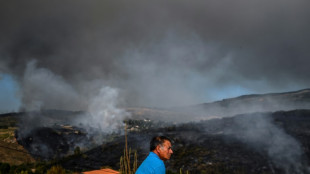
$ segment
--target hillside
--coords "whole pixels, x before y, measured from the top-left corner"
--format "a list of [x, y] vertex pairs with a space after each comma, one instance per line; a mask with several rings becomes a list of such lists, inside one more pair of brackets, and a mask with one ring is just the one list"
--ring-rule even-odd
[[[261, 113], [249, 114], [220, 119], [207, 120], [197, 123], [188, 123], [180, 125], [173, 125], [163, 128], [158, 128], [138, 130], [130, 132], [129, 137], [129, 146], [134, 149], [138, 150], [139, 160], [140, 164], [148, 153], [148, 141], [153, 135], [160, 134], [166, 134], [174, 140], [173, 147], [174, 153], [171, 160], [166, 163], [168, 170], [176, 172], [180, 168], [191, 173], [203, 173], [217, 170], [223, 173], [228, 172], [237, 171], [250, 174], [273, 173], [285, 173], [286, 170], [292, 173], [306, 173], [310, 171], [308, 170], [310, 155], [310, 110], [296, 110], [287, 112]], [[122, 150], [124, 147], [124, 137], [120, 136], [109, 142], [97, 147], [78, 156], [67, 158], [62, 161], [63, 166], [72, 170], [86, 170], [99, 168], [102, 166], [110, 166], [116, 169], [119, 168], [119, 158], [122, 154]], [[144, 121], [131, 122], [132, 128], [144, 122]], [[273, 143], [268, 143], [273, 139]], [[255, 133], [256, 137], [251, 135]]]
[[34, 162], [33, 158], [27, 151], [24, 147], [17, 143], [15, 136], [15, 132], [17, 128], [16, 126], [17, 118], [16, 119], [17, 114], [2, 114], [4, 115], [0, 115], [0, 155], [1, 157], [0, 162], [3, 163], [9, 163], [15, 165], [17, 165], [25, 163], [29, 163]]
[[[170, 173], [177, 173], [180, 169], [194, 173], [210, 173], [283, 174], [305, 174], [310, 173], [309, 165], [310, 151], [310, 112], [309, 107], [310, 89], [292, 92], [258, 95], [250, 95], [204, 104], [188, 107], [167, 109], [151, 108], [126, 108], [132, 115], [124, 120], [128, 125], [128, 132], [129, 146], [138, 153], [138, 163], [140, 164], [148, 153], [148, 146], [150, 138], [155, 135], [162, 134], [167, 135], [173, 139], [173, 147], [174, 153], [171, 160], [166, 163], [167, 169]], [[60, 165], [69, 171], [74, 171], [78, 172], [99, 169], [105, 165], [119, 170], [119, 159], [123, 155], [124, 143], [123, 130], [106, 133], [92, 125], [76, 122], [80, 117], [87, 118], [90, 113], [56, 110], [37, 111], [5, 114], [0, 114], [0, 133], [1, 137], [0, 146], [1, 161], [12, 165], [30, 163], [37, 165], [35, 161], [41, 161], [46, 168], [55, 164]]]
[[[233, 98], [226, 99], [209, 103], [205, 103], [191, 106], [179, 107], [173, 108], [168, 111], [178, 112], [181, 114], [186, 115], [190, 114], [192, 115], [191, 119], [198, 120], [205, 119], [211, 117], [220, 117], [233, 116], [239, 114], [259, 112], [265, 112], [286, 111], [298, 109], [310, 109], [310, 89], [302, 89], [304, 90], [292, 91], [293, 92], [276, 93], [260, 94], [246, 95]], [[189, 121], [193, 121], [185, 118], [182, 120]]]
[[258, 95], [247, 95], [229, 99], [226, 99], [212, 103], [207, 103], [200, 105], [208, 115], [221, 115], [226, 116], [240, 114], [244, 113], [263, 112], [271, 112], [284, 110], [285, 111], [297, 109], [310, 109], [310, 89], [305, 89], [303, 90], [295, 91], [291, 92], [279, 93], [264, 94]]

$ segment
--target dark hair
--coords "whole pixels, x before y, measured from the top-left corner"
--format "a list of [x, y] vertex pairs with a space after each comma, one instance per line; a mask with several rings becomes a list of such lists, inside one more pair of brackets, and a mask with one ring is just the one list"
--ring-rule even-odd
[[171, 142], [171, 139], [167, 138], [169, 137], [163, 136], [156, 136], [154, 137], [153, 137], [150, 143], [150, 151], [151, 151], [155, 150], [158, 145], [162, 145], [165, 141], [167, 141]]

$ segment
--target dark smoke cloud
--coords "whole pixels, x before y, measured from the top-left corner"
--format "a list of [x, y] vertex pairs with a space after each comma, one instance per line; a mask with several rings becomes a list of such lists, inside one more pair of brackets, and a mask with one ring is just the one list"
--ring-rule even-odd
[[[108, 86], [119, 89], [120, 94], [124, 100], [119, 105], [170, 106], [197, 103], [225, 98], [246, 93], [256, 93], [277, 92], [310, 87], [308, 64], [310, 63], [308, 46], [310, 42], [309, 1], [304, 0], [290, 1], [248, 1], [244, 0], [230, 1], [184, 1], [180, 0], [164, 1], [48, 1], [32, 0], [28, 1], [0, 1], [0, 71], [12, 75], [20, 83], [23, 95], [24, 107], [28, 107], [32, 103], [43, 103], [43, 107], [50, 108], [61, 106], [68, 109], [87, 109], [89, 99], [104, 86]], [[38, 69], [45, 81], [29, 81]], [[51, 91], [47, 89], [49, 83], [56, 83]], [[50, 82], [44, 77], [48, 74], [54, 76]], [[34, 59], [36, 64], [29, 67]], [[66, 95], [61, 95], [66, 91], [71, 91]], [[37, 90], [32, 91], [34, 84]], [[55, 89], [63, 90], [61, 93]]]
[[[310, 41], [310, 1], [306, 0], [233, 0], [199, 0], [193, 1], [177, 0], [163, 1], [128, 0], [110, 1], [94, 0], [90, 1], [78, 0], [52, 1], [33, 0], [21, 1], [0, 1], [0, 75], [9, 74], [17, 81], [22, 108], [31, 110], [43, 108], [51, 109], [88, 110], [92, 116], [83, 118], [76, 122], [82, 122], [86, 125], [94, 125], [106, 132], [111, 132], [122, 124], [122, 120], [129, 114], [117, 106], [155, 106], [164, 107], [201, 103], [251, 93], [281, 92], [309, 87]], [[294, 147], [300, 148], [298, 143], [268, 121], [263, 118], [253, 130], [249, 126], [239, 139], [248, 140], [250, 144], [257, 142], [269, 152], [273, 161], [292, 165], [294, 169], [299, 170], [298, 162], [301, 151], [297, 149], [281, 160], [277, 158], [277, 153], [285, 153], [286, 149]], [[265, 138], [274, 139], [273, 135], [280, 135], [280, 139], [276, 139], [275, 144], [266, 143]], [[261, 127], [267, 127], [266, 131], [259, 132]], [[271, 132], [271, 136], [266, 136], [267, 130]], [[242, 125], [252, 125], [245, 121]], [[289, 157], [297, 157], [293, 162]], [[231, 130], [233, 134], [239, 130]]]

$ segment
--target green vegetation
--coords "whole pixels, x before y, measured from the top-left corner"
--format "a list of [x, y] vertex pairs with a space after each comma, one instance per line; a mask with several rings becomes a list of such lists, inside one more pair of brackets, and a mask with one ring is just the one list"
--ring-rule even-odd
[[80, 155], [81, 153], [80, 147], [78, 145], [74, 150], [74, 155]]
[[8, 129], [10, 127], [15, 127], [17, 122], [17, 121], [16, 117], [9, 115], [7, 116], [1, 116], [0, 119], [0, 129]]
[[7, 163], [0, 163], [0, 174], [32, 174], [31, 167], [29, 167], [29, 166], [25, 164], [19, 165], [11, 165]]
[[73, 172], [65, 170], [64, 168], [59, 165], [54, 165], [51, 167], [50, 168], [51, 164], [47, 163], [43, 163], [39, 162], [41, 163], [31, 164], [12, 165], [11, 165], [7, 163], [0, 163], [0, 174], [72, 174]]
[[11, 116], [4, 116], [0, 117], [0, 141], [10, 142], [14, 142], [15, 139], [14, 132], [16, 129], [16, 118]]
[[47, 172], [47, 174], [66, 174], [66, 170], [62, 168], [63, 167], [56, 165], [58, 166], [52, 166]]

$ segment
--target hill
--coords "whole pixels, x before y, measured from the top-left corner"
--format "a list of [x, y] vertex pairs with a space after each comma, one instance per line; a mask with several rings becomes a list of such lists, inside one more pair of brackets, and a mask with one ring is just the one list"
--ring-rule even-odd
[[[148, 155], [148, 145], [149, 141], [153, 135], [163, 134], [167, 135], [173, 139], [173, 149], [174, 153], [171, 160], [166, 163], [167, 169], [173, 172], [177, 172], [180, 168], [191, 173], [206, 173], [217, 170], [221, 173], [233, 173], [233, 171], [250, 174], [273, 173], [309, 173], [310, 143], [310, 110], [295, 110], [287, 111], [262, 113], [244, 114], [226, 118], [208, 120], [177, 125], [172, 125], [162, 128], [147, 128], [131, 131], [129, 134], [129, 146], [138, 151], [139, 164]], [[111, 141], [74, 157], [66, 158], [62, 161], [63, 167], [73, 170], [89, 170], [96, 169], [107, 165], [116, 169], [119, 168], [119, 157], [122, 155], [124, 146], [124, 136], [116, 137]], [[140, 126], [144, 121], [138, 121], [130, 122], [130, 128]]]
[[1, 157], [0, 162], [3, 163], [7, 163], [15, 165], [17, 165], [25, 163], [29, 163], [34, 162], [33, 158], [24, 147], [17, 143], [15, 136], [15, 132], [17, 129], [17, 124], [16, 126], [17, 118], [18, 114], [14, 113], [10, 113], [12, 114], [4, 114], [0, 115], [0, 155]]
[[298, 109], [310, 109], [310, 89], [302, 89], [304, 90], [292, 91], [293, 92], [275, 93], [261, 94], [245, 95], [233, 98], [226, 99], [209, 103], [205, 103], [196, 105], [181, 107], [176, 107], [168, 110], [175, 112], [185, 115], [192, 114], [191, 120], [187, 119], [182, 116], [184, 121], [189, 121], [205, 119], [217, 117], [222, 117], [233, 116], [239, 114], [251, 113], [258, 112], [265, 112], [286, 111]]
[[[174, 153], [171, 160], [166, 163], [167, 168], [170, 173], [177, 173], [180, 169], [194, 173], [212, 173], [283, 174], [303, 174], [310, 173], [309, 165], [310, 153], [310, 112], [309, 108], [310, 96], [310, 89], [293, 92], [242, 96], [215, 102], [179, 108], [164, 109], [156, 108], [126, 108], [132, 115], [124, 120], [128, 125], [128, 132], [129, 146], [138, 152], [138, 163], [140, 164], [148, 153], [148, 146], [150, 138], [155, 135], [162, 134], [167, 135], [174, 140], [173, 145]], [[36, 160], [48, 162], [50, 166], [54, 164], [60, 165], [68, 170], [78, 172], [99, 169], [103, 166], [109, 166], [115, 169], [119, 169], [119, 160], [123, 153], [125, 141], [122, 131], [106, 133], [92, 125], [75, 122], [80, 118], [89, 116], [89, 113], [57, 110], [38, 111], [4, 114], [0, 115], [1, 140], [0, 145], [2, 161], [12, 164], [32, 163]], [[8, 151], [8, 147], [14, 148]]]
[[212, 103], [207, 103], [197, 106], [197, 108], [201, 106], [208, 115], [217, 115], [226, 116], [240, 114], [244, 113], [263, 112], [285, 111], [297, 109], [310, 109], [310, 89], [306, 89], [297, 91], [281, 93], [276, 93], [256, 95], [246, 95], [230, 99], [226, 99]]

